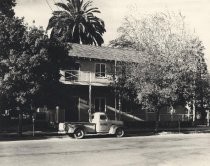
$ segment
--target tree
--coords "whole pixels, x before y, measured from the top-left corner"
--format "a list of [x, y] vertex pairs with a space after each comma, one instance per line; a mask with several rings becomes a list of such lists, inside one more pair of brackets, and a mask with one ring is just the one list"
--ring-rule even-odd
[[53, 16], [50, 18], [47, 29], [48, 30], [52, 29], [51, 33], [51, 37], [59, 39], [60, 41], [76, 43], [88, 44], [91, 45], [93, 44], [101, 46], [104, 42], [102, 36], [105, 31], [105, 26], [103, 20], [102, 20], [93, 14], [97, 13], [101, 13], [100, 12], [97, 7], [92, 7], [92, 1], [88, 1], [85, 3], [81, 0], [65, 0], [68, 2], [66, 3], [56, 3], [55, 5], [60, 8], [61, 8], [61, 10], [55, 11], [53, 12]]
[[[50, 103], [47, 103], [50, 91], [57, 91], [58, 86], [59, 82], [59, 70], [68, 55], [68, 47], [64, 44], [57, 41], [50, 40], [43, 30], [35, 27], [27, 28], [24, 24], [23, 19], [5, 17], [4, 15], [0, 15], [0, 49], [2, 50], [0, 53], [0, 69], [1, 73], [0, 78], [0, 98], [2, 102], [0, 104], [0, 109], [3, 110], [10, 109], [15, 111], [19, 111], [19, 133], [22, 134], [22, 117], [23, 111], [29, 111], [31, 107], [39, 106], [41, 103], [39, 98], [42, 98], [46, 105]], [[51, 103], [56, 102], [57, 101], [51, 101]]]
[[0, 13], [1, 13], [7, 16], [8, 17], [13, 17], [15, 14], [13, 9], [11, 8], [15, 7], [16, 3], [16, 0], [0, 0]]
[[[132, 16], [125, 18], [123, 25], [119, 28], [120, 36], [116, 39], [110, 42], [110, 46], [120, 48], [131, 48], [137, 50], [139, 53], [139, 62], [130, 64], [124, 66], [125, 74], [122, 74], [119, 79], [124, 81], [119, 81], [117, 86], [129, 89], [129, 87], [135, 87], [137, 101], [143, 105], [143, 108], [149, 111], [153, 111], [157, 113], [157, 128], [158, 126], [159, 116], [161, 107], [167, 106], [172, 108], [174, 104], [179, 103], [183, 105], [190, 103], [191, 107], [193, 107], [192, 101], [197, 99], [199, 91], [196, 91], [198, 79], [197, 75], [201, 72], [207, 74], [207, 69], [203, 66], [206, 66], [203, 51], [204, 48], [201, 41], [193, 34], [190, 33], [187, 29], [184, 22], [184, 18], [181, 14], [169, 13], [156, 13], [139, 19]], [[205, 82], [200, 76], [200, 81]]]

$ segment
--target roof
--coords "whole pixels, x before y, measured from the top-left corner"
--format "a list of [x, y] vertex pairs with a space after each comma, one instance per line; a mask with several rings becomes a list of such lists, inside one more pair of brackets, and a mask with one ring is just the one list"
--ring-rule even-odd
[[100, 60], [112, 60], [128, 62], [134, 62], [138, 61], [140, 56], [141, 56], [141, 53], [134, 50], [130, 50], [122, 49], [107, 47], [102, 47], [90, 45], [85, 45], [72, 43], [72, 48], [69, 52], [69, 55], [72, 56], [80, 58], [101, 59]]

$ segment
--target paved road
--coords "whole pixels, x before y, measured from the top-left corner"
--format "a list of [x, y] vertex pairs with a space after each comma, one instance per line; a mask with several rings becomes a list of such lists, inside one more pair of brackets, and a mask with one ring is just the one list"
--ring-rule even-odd
[[0, 142], [0, 166], [32, 166], [36, 165], [43, 166], [145, 166], [155, 165], [162, 166], [187, 166], [185, 165], [194, 166], [210, 166], [210, 134], [171, 134], [167, 135], [136, 137], [127, 137], [118, 139], [116, 138], [90, 138], [81, 140], [77, 140], [66, 138], [56, 138], [44, 140], [21, 141], [5, 142]]

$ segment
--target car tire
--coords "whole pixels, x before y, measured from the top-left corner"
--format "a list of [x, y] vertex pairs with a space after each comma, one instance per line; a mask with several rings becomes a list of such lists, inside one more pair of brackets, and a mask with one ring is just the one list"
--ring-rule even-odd
[[84, 138], [85, 134], [85, 133], [83, 129], [76, 129], [73, 135], [74, 135], [74, 138], [79, 139], [80, 139]]
[[115, 133], [116, 137], [118, 137], [119, 138], [124, 136], [125, 134], [125, 132], [123, 128], [117, 128]]

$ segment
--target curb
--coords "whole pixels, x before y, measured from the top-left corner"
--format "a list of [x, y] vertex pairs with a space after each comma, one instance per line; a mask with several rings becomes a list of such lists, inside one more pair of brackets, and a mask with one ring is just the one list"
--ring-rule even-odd
[[[31, 131], [27, 131], [29, 132], [23, 132], [22, 136], [19, 136], [18, 133], [0, 133], [0, 142], [3, 141], [12, 141], [31, 140], [43, 140], [53, 138], [61, 138], [70, 137], [67, 135], [62, 133], [56, 132], [48, 132], [36, 131], [33, 137], [33, 132]], [[161, 133], [170, 134], [175, 134], [180, 133], [184, 134], [199, 133], [210, 133], [210, 127], [206, 127], [204, 128], [198, 127], [200, 128], [181, 128], [180, 132], [179, 129], [175, 128], [176, 129], [162, 129], [160, 128], [156, 134], [154, 131], [154, 129], [133, 129], [127, 130], [126, 135], [126, 136], [130, 137], [131, 136], [146, 136], [157, 135], [161, 135]]]

